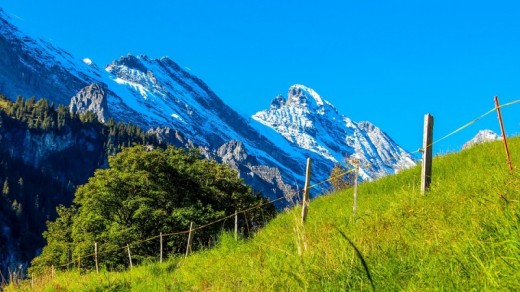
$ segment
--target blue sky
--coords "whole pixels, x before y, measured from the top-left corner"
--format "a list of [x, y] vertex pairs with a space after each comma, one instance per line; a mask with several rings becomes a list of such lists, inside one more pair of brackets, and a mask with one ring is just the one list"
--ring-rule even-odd
[[[502, 103], [520, 99], [520, 5], [515, 1], [311, 1], [228, 0], [140, 1], [56, 1], [0, 0], [0, 5], [24, 31], [51, 41], [79, 58], [89, 57], [101, 67], [127, 53], [147, 55], [154, 58], [168, 56], [206, 82], [225, 102], [246, 116], [268, 107], [271, 100], [278, 94], [286, 94], [290, 85], [300, 83], [309, 86], [335, 105], [340, 112], [356, 121], [368, 120], [381, 128], [407, 150], [414, 151], [422, 145], [423, 114], [430, 113], [435, 117], [435, 140], [493, 108], [493, 96], [498, 95]], [[435, 153], [455, 151], [481, 129], [500, 131], [495, 113], [491, 114], [474, 125], [434, 146]], [[503, 109], [508, 135], [520, 133], [520, 103]]]

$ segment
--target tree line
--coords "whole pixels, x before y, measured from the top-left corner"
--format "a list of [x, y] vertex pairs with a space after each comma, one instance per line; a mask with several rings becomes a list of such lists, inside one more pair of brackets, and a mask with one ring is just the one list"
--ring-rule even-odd
[[[238, 173], [227, 166], [205, 159], [195, 150], [184, 150], [160, 144], [155, 136], [142, 131], [138, 126], [116, 122], [112, 119], [103, 124], [98, 121], [96, 115], [90, 112], [80, 115], [70, 112], [66, 106], [53, 104], [44, 99], [37, 100], [19, 97], [13, 102], [0, 95], [0, 139], [4, 146], [0, 150], [0, 183], [3, 189], [0, 220], [9, 225], [14, 232], [11, 239], [19, 243], [20, 260], [29, 261], [39, 254], [32, 263], [34, 271], [46, 266], [59, 266], [67, 263], [70, 258], [92, 253], [93, 241], [105, 248], [118, 247], [162, 233], [169, 233], [186, 230], [192, 220], [199, 226], [235, 212], [265, 203], [265, 199], [238, 178]], [[53, 137], [71, 137], [71, 147], [47, 154], [39, 164], [23, 158], [24, 153], [14, 145], [9, 145], [24, 139], [25, 135], [49, 135]], [[239, 219], [239, 226], [244, 230], [259, 227], [275, 215], [274, 206], [268, 205]], [[234, 221], [230, 220], [198, 231], [194, 241], [194, 248], [211, 245], [223, 229], [233, 228]], [[157, 243], [148, 242], [135, 247], [132, 252], [138, 261], [157, 256]], [[185, 236], [171, 236], [163, 248], [166, 255], [184, 251]], [[107, 268], [119, 269], [126, 265], [127, 259], [124, 254], [108, 254], [102, 259]], [[82, 268], [92, 267], [93, 259], [82, 259]], [[0, 247], [0, 258], [7, 253], [7, 244]], [[31, 151], [37, 151], [46, 145], [32, 145]], [[0, 243], [7, 242], [8, 238], [0, 234]]]
[[[105, 124], [98, 122], [96, 115], [90, 112], [81, 115], [70, 113], [68, 107], [61, 105], [56, 106], [45, 99], [39, 99], [18, 97], [14, 102], [0, 95], [0, 175], [0, 186], [2, 190], [0, 201], [0, 225], [7, 228], [0, 235], [0, 261], [11, 264], [28, 262], [37, 255], [45, 243], [41, 233], [46, 229], [46, 221], [55, 219], [57, 215], [56, 206], [61, 204], [70, 207], [76, 187], [87, 182], [97, 168], [106, 168], [108, 164], [108, 156], [115, 154], [125, 147], [136, 145], [152, 145], [156, 147], [162, 147], [154, 135], [149, 135], [134, 125], [116, 122], [112, 119]], [[7, 267], [3, 265], [0, 270], [5, 276]]]

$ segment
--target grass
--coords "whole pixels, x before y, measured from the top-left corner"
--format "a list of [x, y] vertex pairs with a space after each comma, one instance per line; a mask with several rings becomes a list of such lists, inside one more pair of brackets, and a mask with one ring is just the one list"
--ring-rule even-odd
[[357, 215], [352, 214], [352, 189], [322, 196], [312, 201], [305, 226], [300, 224], [300, 207], [281, 214], [251, 239], [236, 242], [232, 234], [223, 233], [216, 248], [195, 253], [187, 258], [174, 257], [163, 263], [152, 263], [135, 266], [131, 271], [94, 273], [58, 272], [52, 280], [48, 275], [35, 279], [32, 287], [30, 280], [17, 287], [12, 286], [7, 289], [58, 291], [70, 290], [109, 291], [133, 290], [138, 291], [243, 291], [292, 291], [387, 290], [422, 291], [435, 290], [520, 290], [520, 168], [520, 138], [509, 139], [515, 171], [510, 175], [506, 163], [502, 142], [482, 144], [462, 152], [434, 158], [432, 189], [425, 195], [420, 195], [420, 167], [359, 186]]

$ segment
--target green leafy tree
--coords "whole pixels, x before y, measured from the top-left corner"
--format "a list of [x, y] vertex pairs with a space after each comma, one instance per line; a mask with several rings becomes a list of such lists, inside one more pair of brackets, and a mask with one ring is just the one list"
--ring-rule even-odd
[[[130, 243], [136, 242], [156, 236], [161, 232], [167, 234], [187, 230], [191, 221], [200, 226], [234, 213], [236, 209], [241, 210], [264, 203], [264, 199], [239, 179], [236, 172], [228, 167], [212, 161], [201, 159], [199, 153], [170, 147], [163, 149], [158, 148], [151, 150], [143, 146], [130, 147], [115, 156], [109, 158], [109, 169], [97, 170], [87, 183], [77, 189], [74, 201], [77, 207], [70, 229], [75, 257], [92, 253], [94, 241], [98, 243], [100, 250], [116, 250]], [[157, 256], [157, 241], [146, 241], [132, 246], [132, 253], [136, 260]], [[194, 248], [205, 245], [221, 231], [222, 224], [214, 224], [197, 231], [194, 241]], [[165, 253], [185, 252], [186, 234], [178, 234], [166, 238]], [[101, 260], [104, 265], [111, 267], [126, 266], [128, 260], [126, 254], [121, 252], [111, 253], [106, 252]], [[248, 225], [260, 225], [265, 222], [259, 220], [261, 211], [266, 219], [274, 217], [274, 207], [270, 205], [249, 215]], [[49, 252], [61, 249], [48, 246], [33, 264], [37, 266], [52, 264]], [[64, 242], [60, 234], [54, 235], [50, 228], [46, 236], [49, 246]], [[93, 267], [93, 263], [91, 258], [82, 259], [82, 265]]]
[[58, 216], [54, 222], [47, 221], [48, 230], [43, 233], [43, 237], [47, 240], [47, 245], [44, 247], [41, 255], [33, 260], [32, 265], [37, 268], [33, 271], [41, 271], [44, 266], [64, 266], [70, 261], [69, 256], [72, 249], [72, 219], [77, 210], [73, 207], [67, 208], [61, 205], [56, 208]]

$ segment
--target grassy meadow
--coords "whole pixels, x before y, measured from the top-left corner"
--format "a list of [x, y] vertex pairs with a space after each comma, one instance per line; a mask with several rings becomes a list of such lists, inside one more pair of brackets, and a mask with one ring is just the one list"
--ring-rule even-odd
[[393, 291], [397, 290], [414, 291], [437, 290], [459, 291], [478, 290], [520, 290], [520, 138], [511, 138], [509, 146], [515, 171], [510, 173], [507, 166], [502, 142], [485, 143], [461, 152], [434, 158], [432, 187], [425, 196], [420, 193], [420, 166], [373, 182], [361, 184], [358, 191], [358, 207], [356, 215], [352, 213], [353, 190], [349, 189], [317, 198], [311, 202], [306, 224], [300, 224], [300, 207], [280, 213], [275, 219], [249, 239], [235, 240], [233, 233], [223, 233], [216, 247], [198, 252], [187, 257], [174, 255], [162, 263], [152, 262], [135, 265], [131, 271], [109, 272], [104, 268], [100, 273], [81, 271], [47, 273], [8, 287], [8, 291], [26, 290], [31, 291], [111, 291], [317, 291], [364, 290]]

